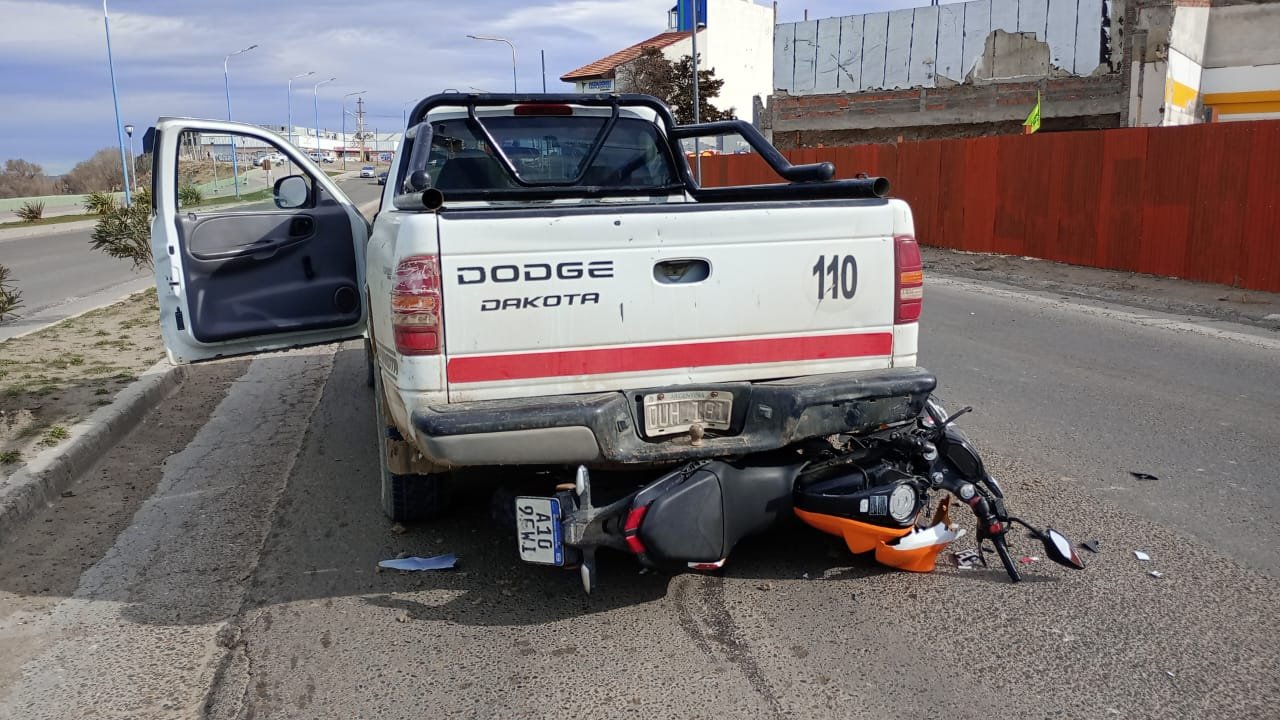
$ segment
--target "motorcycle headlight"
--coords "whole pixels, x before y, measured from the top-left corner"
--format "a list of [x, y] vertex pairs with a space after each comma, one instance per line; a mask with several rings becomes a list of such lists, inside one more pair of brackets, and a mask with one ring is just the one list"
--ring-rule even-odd
[[915, 490], [910, 485], [899, 485], [891, 493], [889, 499], [889, 514], [896, 522], [905, 523], [911, 519], [915, 511], [917, 498]]

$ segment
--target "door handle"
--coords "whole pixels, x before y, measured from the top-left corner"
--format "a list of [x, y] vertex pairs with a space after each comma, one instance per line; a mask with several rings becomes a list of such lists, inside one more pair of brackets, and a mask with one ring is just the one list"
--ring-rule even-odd
[[294, 238], [309, 236], [314, 233], [315, 227], [314, 220], [309, 216], [296, 216], [290, 220], [288, 233], [289, 237]]
[[661, 284], [688, 284], [700, 282], [708, 278], [711, 271], [710, 263], [706, 259], [694, 258], [681, 258], [661, 261], [654, 264], [653, 275], [655, 280]]

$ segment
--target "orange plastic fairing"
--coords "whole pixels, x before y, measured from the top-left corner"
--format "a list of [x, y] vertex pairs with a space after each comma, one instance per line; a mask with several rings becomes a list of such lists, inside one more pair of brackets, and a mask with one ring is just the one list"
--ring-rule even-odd
[[875, 549], [875, 559], [880, 563], [903, 570], [922, 573], [930, 572], [935, 568], [938, 554], [950, 543], [942, 543], [905, 550], [899, 550], [895, 547], [882, 542]]
[[823, 532], [842, 537], [852, 553], [859, 554], [874, 550], [884, 542], [905, 536], [911, 532], [911, 527], [898, 529], [881, 527], [841, 517], [809, 512], [797, 508], [793, 510], [797, 517], [807, 524]]

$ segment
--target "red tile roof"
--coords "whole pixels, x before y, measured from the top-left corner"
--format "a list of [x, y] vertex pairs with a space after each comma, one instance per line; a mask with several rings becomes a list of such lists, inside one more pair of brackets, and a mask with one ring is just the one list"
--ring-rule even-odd
[[561, 80], [566, 82], [607, 77], [618, 67], [641, 56], [645, 48], [650, 47], [662, 49], [690, 36], [690, 31], [662, 33], [561, 76]]

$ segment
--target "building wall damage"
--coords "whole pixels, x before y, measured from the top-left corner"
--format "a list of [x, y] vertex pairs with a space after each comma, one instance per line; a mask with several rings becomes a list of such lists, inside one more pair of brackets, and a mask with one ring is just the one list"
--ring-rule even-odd
[[774, 93], [764, 120], [777, 145], [787, 147], [1016, 133], [1040, 97], [1042, 130], [1168, 125], [1280, 115], [1280, 4], [1280, 0], [974, 0], [961, 3], [782, 24], [775, 28]]

